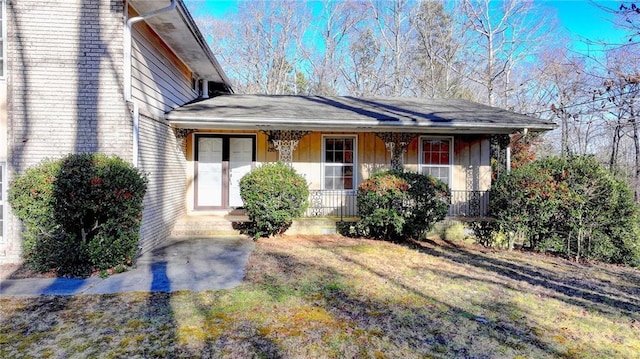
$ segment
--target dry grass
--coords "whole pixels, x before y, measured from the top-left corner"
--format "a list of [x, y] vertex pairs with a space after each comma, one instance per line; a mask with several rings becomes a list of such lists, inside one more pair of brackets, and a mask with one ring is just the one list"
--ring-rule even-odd
[[578, 264], [545, 256], [484, 250], [469, 246], [456, 246], [446, 242], [429, 242], [407, 245], [326, 236], [322, 237], [288, 237], [259, 241], [250, 259], [244, 284], [232, 290], [196, 293], [184, 292], [169, 294], [128, 294], [104, 296], [45, 297], [34, 299], [1, 299], [0, 357], [86, 358], [158, 357], [359, 358], [546, 358], [640, 358], [640, 271], [622, 267]]

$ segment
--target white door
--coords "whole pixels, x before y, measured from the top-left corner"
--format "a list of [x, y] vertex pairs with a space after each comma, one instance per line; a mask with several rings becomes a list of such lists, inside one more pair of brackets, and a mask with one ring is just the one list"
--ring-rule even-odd
[[240, 187], [239, 183], [241, 178], [246, 174], [251, 171], [253, 159], [253, 138], [232, 138], [229, 139], [229, 207], [240, 207], [244, 205], [240, 195]]
[[198, 137], [198, 147], [197, 176], [196, 180], [197, 186], [197, 199], [196, 206], [201, 207], [218, 207], [223, 205], [222, 201], [223, 195], [223, 173], [222, 169], [223, 151], [223, 139], [211, 137]]

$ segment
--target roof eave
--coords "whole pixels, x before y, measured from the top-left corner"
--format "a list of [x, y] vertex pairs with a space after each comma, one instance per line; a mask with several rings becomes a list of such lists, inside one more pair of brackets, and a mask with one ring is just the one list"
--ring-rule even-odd
[[[160, 14], [145, 21], [189, 68], [200, 77], [212, 81], [221, 82], [230, 90], [232, 89], [230, 81], [217, 59], [207, 44], [205, 39], [183, 1], [176, 0], [176, 10]], [[129, 0], [130, 5], [138, 12], [143, 14], [161, 7], [156, 0], [152, 1], [146, 0]], [[193, 56], [194, 52], [203, 56]]]
[[241, 130], [269, 129], [274, 130], [297, 130], [324, 131], [386, 132], [422, 133], [427, 132], [481, 134], [510, 134], [526, 129], [531, 132], [543, 132], [555, 129], [557, 125], [553, 124], [515, 125], [477, 123], [471, 124], [464, 124], [452, 122], [442, 123], [386, 123], [377, 120], [367, 121], [348, 122], [335, 120], [312, 120], [296, 119], [295, 121], [279, 119], [250, 119], [246, 118], [240, 119], [236, 118], [226, 119], [219, 118], [213, 119], [206, 119], [187, 116], [177, 116], [169, 114], [168, 119], [172, 126], [179, 128], [204, 129]]

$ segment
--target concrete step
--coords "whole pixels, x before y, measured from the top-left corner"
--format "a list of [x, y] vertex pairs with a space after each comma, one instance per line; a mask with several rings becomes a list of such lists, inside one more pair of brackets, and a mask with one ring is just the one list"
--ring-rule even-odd
[[[241, 234], [240, 227], [242, 224], [249, 221], [246, 215], [233, 213], [224, 215], [192, 215], [181, 218], [176, 224], [172, 232], [172, 236], [177, 237], [201, 237], [227, 235], [237, 235]], [[294, 220], [291, 226], [285, 233], [289, 235], [311, 235], [334, 234], [337, 232], [336, 227], [336, 222], [340, 221], [340, 218], [326, 217], [307, 217]], [[356, 218], [345, 218], [344, 221], [352, 221]]]
[[195, 216], [185, 216], [177, 221], [172, 231], [171, 235], [175, 237], [193, 237], [229, 235], [237, 235], [241, 232], [237, 229], [237, 223], [242, 223], [248, 221], [247, 216], [216, 216], [212, 215], [208, 216], [199, 215]]

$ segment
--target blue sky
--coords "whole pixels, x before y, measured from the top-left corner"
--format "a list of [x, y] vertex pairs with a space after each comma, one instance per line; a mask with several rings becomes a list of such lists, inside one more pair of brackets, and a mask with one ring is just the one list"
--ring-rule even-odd
[[[596, 56], [600, 46], [594, 44], [586, 45], [586, 39], [595, 42], [602, 41], [610, 43], [618, 43], [623, 42], [627, 39], [624, 32], [616, 28], [613, 23], [613, 16], [595, 5], [596, 4], [610, 8], [616, 8], [620, 5], [620, 1], [602, 1], [576, 0], [554, 1], [540, 1], [540, 5], [548, 7], [550, 11], [556, 11], [560, 26], [566, 30], [572, 41], [574, 50], [585, 53], [589, 52]], [[249, 0], [183, 0], [195, 17], [207, 15], [217, 18], [227, 18], [237, 13], [237, 2], [242, 1], [251, 1]]]

